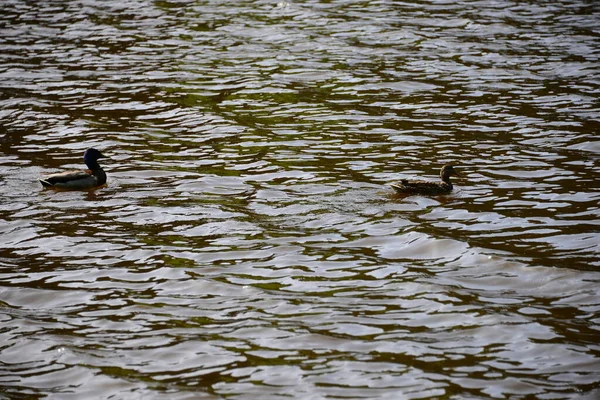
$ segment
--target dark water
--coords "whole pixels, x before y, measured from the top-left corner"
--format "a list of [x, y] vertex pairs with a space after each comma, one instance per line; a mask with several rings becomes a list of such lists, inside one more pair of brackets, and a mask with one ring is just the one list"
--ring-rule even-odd
[[[600, 136], [600, 6], [594, 1], [293, 1], [3, 1], [0, 12], [0, 399], [320, 399], [324, 398], [439, 399], [596, 399], [600, 397]], [[36, 180], [40, 175], [82, 166], [82, 151], [93, 146], [105, 151], [109, 186], [90, 192], [45, 192]], [[441, 165], [451, 161], [462, 174], [452, 195], [439, 197], [395, 197], [386, 183], [417, 176], [435, 179]]]

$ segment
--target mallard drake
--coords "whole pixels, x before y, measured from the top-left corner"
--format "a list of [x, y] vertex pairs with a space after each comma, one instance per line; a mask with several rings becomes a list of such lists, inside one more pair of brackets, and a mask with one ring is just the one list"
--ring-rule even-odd
[[444, 165], [440, 171], [441, 182], [435, 182], [419, 180], [411, 180], [403, 179], [396, 183], [390, 185], [397, 193], [404, 194], [440, 195], [450, 193], [454, 189], [449, 177], [454, 176], [460, 176], [452, 165]]
[[78, 190], [85, 190], [100, 186], [105, 184], [107, 180], [106, 174], [97, 161], [101, 158], [107, 158], [101, 152], [94, 148], [89, 148], [84, 154], [84, 161], [89, 170], [81, 170], [69, 171], [48, 175], [38, 179], [44, 187], [51, 188]]

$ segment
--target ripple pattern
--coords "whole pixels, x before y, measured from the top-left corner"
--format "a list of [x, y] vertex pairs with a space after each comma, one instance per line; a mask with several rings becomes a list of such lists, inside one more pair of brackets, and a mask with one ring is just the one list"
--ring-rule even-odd
[[[599, 177], [600, 7], [589, 1], [532, 2], [471, 0], [402, 2], [353, 0], [241, 1], [135, 0], [107, 1], [4, 0], [0, 6], [0, 394], [0, 398], [63, 399], [281, 399], [426, 399], [595, 399], [600, 397], [599, 323], [600, 319], [600, 181]], [[111, 157], [104, 162], [110, 184], [90, 193], [41, 191], [38, 176], [80, 166], [84, 149], [95, 146]], [[439, 197], [397, 197], [385, 184], [418, 175], [434, 179], [443, 163], [454, 163], [462, 174], [452, 195]]]

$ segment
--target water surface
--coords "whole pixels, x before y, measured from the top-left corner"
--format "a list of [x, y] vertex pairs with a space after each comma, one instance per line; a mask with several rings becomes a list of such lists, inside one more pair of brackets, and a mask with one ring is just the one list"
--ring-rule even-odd
[[[597, 399], [600, 394], [600, 290], [599, 177], [600, 9], [594, 1], [527, 2], [505, 1], [179, 1], [5, 1], [0, 9], [0, 398], [90, 399], [291, 398]], [[40, 175], [83, 166], [82, 153], [92, 145], [110, 156], [103, 164], [109, 176], [108, 186], [89, 192], [44, 191], [36, 180]], [[396, 196], [386, 184], [402, 178], [435, 178], [443, 163], [453, 163], [462, 174], [450, 196]]]

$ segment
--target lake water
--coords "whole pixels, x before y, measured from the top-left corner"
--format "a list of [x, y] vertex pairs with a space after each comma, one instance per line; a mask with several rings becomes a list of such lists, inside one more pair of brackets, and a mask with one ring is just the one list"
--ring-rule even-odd
[[[587, 399], [600, 399], [600, 6], [594, 1], [303, 1], [2, 0], [0, 7], [0, 399], [13, 399]], [[83, 166], [83, 151], [95, 146], [111, 158], [102, 161], [109, 178], [108, 186], [87, 192], [44, 191], [37, 180], [41, 175]], [[435, 179], [444, 163], [453, 163], [461, 175], [451, 196], [396, 196], [387, 184], [402, 178]]]

